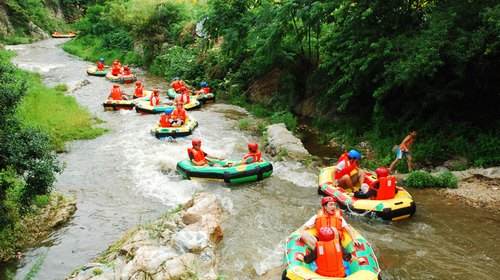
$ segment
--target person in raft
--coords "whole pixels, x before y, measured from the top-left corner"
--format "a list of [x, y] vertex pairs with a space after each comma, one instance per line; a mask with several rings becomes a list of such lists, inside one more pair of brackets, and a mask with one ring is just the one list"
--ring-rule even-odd
[[262, 155], [260, 151], [259, 152], [258, 144], [256, 143], [248, 143], [248, 153], [244, 155], [242, 160], [236, 163], [228, 163], [228, 166], [234, 166], [259, 162], [263, 161], [262, 160]]
[[156, 106], [160, 104], [160, 94], [159, 89], [155, 88], [154, 88], [151, 94], [150, 101], [150, 105], [152, 106]]
[[211, 163], [210, 159], [212, 158], [214, 159], [223, 160], [223, 159], [212, 156], [209, 155], [202, 150], [201, 149], [201, 140], [196, 138], [192, 140], [192, 147], [188, 149], [188, 155], [190, 159], [193, 164], [199, 166], [203, 166]]
[[410, 149], [417, 135], [417, 131], [411, 131], [403, 140], [400, 145], [396, 148], [396, 158], [391, 164], [389, 168], [391, 173], [393, 173], [397, 165], [402, 158], [405, 157], [407, 158], [408, 171], [410, 172], [413, 171], [412, 161], [412, 157], [410, 151]]
[[337, 164], [335, 168], [333, 176], [338, 186], [347, 189], [354, 189], [359, 186], [363, 177], [363, 173], [359, 168], [358, 164], [361, 158], [361, 153], [358, 151], [353, 149], [348, 152], [341, 155], [338, 160]]
[[[338, 207], [336, 198], [331, 196], [321, 198], [321, 204], [322, 208], [318, 212], [318, 213], [309, 219], [304, 225], [303, 230], [301, 236], [301, 240], [311, 248], [314, 248], [317, 238], [306, 230], [315, 228], [317, 232], [323, 227], [327, 226], [335, 228], [342, 234], [345, 230], [350, 236], [354, 236], [353, 232], [351, 228], [344, 219], [342, 215], [342, 210]], [[359, 245], [359, 241], [353, 240], [355, 245]]]
[[174, 77], [170, 85], [174, 90], [175, 92], [180, 93], [182, 87], [186, 87], [186, 86], [185, 82], [178, 77]]
[[394, 176], [390, 176], [389, 169], [384, 167], [378, 167], [375, 171], [377, 178], [376, 180], [373, 180], [371, 176], [365, 176], [364, 182], [361, 186], [359, 191], [354, 192], [354, 197], [364, 199], [371, 199], [378, 200], [393, 199], [397, 192], [396, 184], [396, 180]]
[[108, 97], [108, 100], [127, 100], [127, 97], [124, 95], [123, 94], [121, 89], [119, 85], [115, 84], [112, 89], [111, 92]]
[[101, 57], [97, 63], [97, 70], [99, 71], [103, 71], [105, 69], [104, 58]]
[[141, 81], [136, 81], [135, 84], [134, 96], [133, 97], [134, 99], [139, 98], [145, 97], [144, 96], [144, 87]]
[[190, 102], [190, 92], [188, 88], [183, 86], [183, 87], [180, 88], [180, 96], [177, 97], [185, 104], [191, 103]]
[[346, 277], [346, 271], [343, 260], [349, 261], [352, 257], [350, 253], [349, 253], [342, 247], [340, 242], [341, 236], [340, 232], [336, 228], [330, 227], [322, 227], [318, 232], [318, 239], [315, 243], [313, 250], [309, 251], [306, 255], [300, 253], [297, 255], [297, 259], [306, 263], [310, 263], [316, 261], [316, 268], [315, 272], [322, 276], [331, 277]]
[[114, 76], [117, 76], [121, 74], [121, 64], [118, 59], [117, 61], [116, 59], [115, 59], [112, 64], [111, 74]]
[[187, 117], [186, 110], [184, 109], [183, 102], [179, 100], [176, 103], [176, 108], [170, 115], [169, 119], [169, 123], [174, 127], [182, 126], [186, 121]]
[[123, 75], [128, 76], [132, 75], [131, 69], [130, 69], [128, 65], [125, 65], [123, 68]]
[[201, 83], [200, 81], [200, 90], [196, 91], [195, 90], [195, 94], [200, 95], [211, 93], [211, 88], [209, 87], [207, 82], [206, 81], [202, 81]]

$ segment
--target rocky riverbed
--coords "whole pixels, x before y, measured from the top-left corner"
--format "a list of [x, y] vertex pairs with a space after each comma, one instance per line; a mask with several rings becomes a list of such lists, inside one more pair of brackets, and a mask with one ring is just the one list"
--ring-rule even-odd
[[68, 279], [80, 280], [99, 279], [211, 279], [217, 279], [215, 247], [224, 235], [221, 226], [222, 209], [218, 200], [214, 194], [200, 193], [179, 209], [171, 211], [152, 223], [140, 227], [129, 232], [111, 246], [102, 254], [92, 262], [85, 265], [73, 273]]

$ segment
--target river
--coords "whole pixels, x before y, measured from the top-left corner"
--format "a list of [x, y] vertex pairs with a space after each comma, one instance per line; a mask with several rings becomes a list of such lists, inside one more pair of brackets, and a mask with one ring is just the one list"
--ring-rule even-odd
[[[293, 231], [315, 213], [320, 198], [316, 195], [316, 170], [311, 170], [296, 162], [274, 162], [275, 171], [271, 178], [236, 188], [230, 188], [217, 184], [183, 180], [174, 172], [176, 162], [185, 158], [191, 137], [180, 139], [176, 142], [160, 141], [150, 135], [149, 130], [159, 116], [155, 115], [138, 115], [134, 111], [104, 112], [101, 105], [112, 85], [103, 78], [88, 77], [85, 72], [88, 63], [66, 53], [58, 46], [65, 41], [52, 39], [30, 44], [9, 47], [18, 54], [13, 60], [19, 67], [40, 73], [48, 85], [63, 83], [73, 86], [86, 78], [91, 83], [72, 93], [81, 105], [106, 123], [102, 125], [111, 131], [94, 140], [72, 142], [68, 147], [68, 152], [58, 156], [66, 165], [64, 172], [58, 176], [55, 190], [76, 197], [78, 210], [71, 222], [55, 232], [39, 247], [28, 250], [24, 259], [16, 265], [15, 279], [23, 279], [36, 263], [41, 264], [34, 279], [63, 279], [77, 267], [90, 261], [130, 228], [153, 219], [169, 209], [188, 200], [194, 192], [205, 191], [214, 193], [221, 199], [226, 213], [223, 224], [224, 238], [218, 248], [219, 262], [219, 274], [226, 279], [256, 279], [271, 268], [279, 266], [282, 260], [282, 241]], [[349, 222], [372, 242], [383, 270], [382, 279], [500, 279], [500, 247], [495, 237], [500, 230], [500, 216], [469, 207], [457, 201], [441, 198], [436, 190], [411, 190], [417, 204], [417, 213], [412, 219], [395, 223], [384, 223], [359, 217], [349, 217]], [[220, 104], [213, 104], [191, 113], [200, 123], [194, 135], [203, 139], [204, 149], [210, 153], [229, 158], [239, 158], [245, 151], [247, 142], [257, 138], [237, 129], [238, 119], [246, 113], [241, 108]], [[165, 90], [167, 85], [164, 80], [139, 73], [148, 88], [155, 86]], [[124, 87], [132, 93], [132, 85]]]

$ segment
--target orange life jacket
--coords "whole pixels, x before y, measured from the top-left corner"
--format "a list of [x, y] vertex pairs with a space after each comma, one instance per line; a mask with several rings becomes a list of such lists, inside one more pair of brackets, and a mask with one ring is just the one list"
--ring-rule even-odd
[[334, 214], [333, 215], [326, 213], [321, 209], [320, 209], [317, 215], [315, 222], [315, 227], [318, 233], [322, 227], [329, 227], [339, 230], [337, 231], [342, 231], [342, 212], [340, 209], [336, 209]]
[[144, 86], [139, 86], [141, 87], [136, 87], [134, 92], [134, 96], [138, 97], [142, 97], [144, 96], [143, 89], [144, 91]]
[[155, 106], [159, 105], [160, 101], [160, 97], [158, 96], [153, 95], [155, 94], [151, 94], [150, 100], [150, 104], [151, 106]]
[[250, 153], [250, 152], [245, 155], [244, 154], [243, 160], [245, 160], [251, 157], [253, 158], [253, 162], [251, 163], [256, 162], [260, 162], [261, 160], [261, 152], [259, 151], [255, 153]]
[[190, 156], [191, 157], [192, 155], [193, 160], [197, 162], [205, 161], [206, 160], [205, 155], [205, 153], [200, 149], [201, 150], [197, 150], [193, 148], [188, 148], [188, 153]]
[[389, 176], [387, 177], [383, 177], [378, 179], [379, 181], [379, 188], [378, 188], [376, 197], [373, 199], [378, 200], [382, 200], [391, 199], [395, 197], [396, 191], [396, 178], [393, 176]]
[[97, 65], [97, 70], [102, 71], [103, 71], [105, 67], [104, 63], [100, 62], [98, 62]]
[[200, 89], [201, 92], [205, 94], [207, 94], [211, 92], [211, 88], [209, 87], [204, 87]]
[[175, 109], [172, 113], [170, 117], [170, 118], [175, 120], [180, 119], [184, 122], [185, 122], [187, 117], [186, 112], [184, 109], [180, 109], [182, 110]]
[[122, 100], [123, 98], [122, 93], [120, 88], [113, 88], [110, 95], [111, 99], [116, 100]]
[[335, 173], [334, 178], [337, 180], [341, 178], [345, 175], [347, 175], [351, 176], [352, 171], [358, 169], [357, 163], [351, 163], [351, 162], [348, 157], [347, 153], [344, 153], [339, 159], [337, 163], [337, 164], [343, 161], [345, 162], [345, 165], [343, 169], [341, 170], [336, 170]]
[[159, 122], [161, 127], [170, 127], [171, 125], [169, 121], [169, 119], [170, 115], [164, 114], [163, 113], [160, 117], [160, 118]]
[[316, 273], [328, 277], [345, 277], [345, 270], [343, 264], [342, 249], [340, 244], [339, 231], [335, 230], [334, 229], [335, 237], [332, 241], [318, 241], [316, 245], [316, 252], [317, 256], [316, 261], [317, 266]]

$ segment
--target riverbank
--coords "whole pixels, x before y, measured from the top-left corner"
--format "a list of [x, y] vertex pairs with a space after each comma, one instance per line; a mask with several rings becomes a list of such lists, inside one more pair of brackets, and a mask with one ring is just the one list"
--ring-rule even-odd
[[455, 172], [452, 173], [459, 178], [458, 188], [454, 189], [446, 189], [441, 191], [448, 197], [455, 198], [465, 202], [467, 204], [474, 207], [500, 213], [500, 167], [491, 167], [493, 168], [481, 169], [471, 169]]
[[[26, 249], [39, 246], [51, 234], [70, 219], [76, 210], [76, 201], [67, 194], [52, 193], [57, 173], [63, 169], [54, 152], [63, 152], [67, 143], [74, 140], [92, 139], [106, 132], [103, 128], [94, 127], [100, 120], [93, 118], [88, 110], [77, 103], [74, 97], [66, 95], [67, 86], [61, 84], [54, 87], [44, 85], [41, 75], [18, 68], [11, 61], [15, 55], [12, 51], [1, 48], [0, 50], [0, 60], [2, 67], [0, 78], [2, 112], [0, 119], [2, 161], [0, 165], [0, 179], [2, 186], [0, 193], [0, 261], [14, 263], [21, 260]], [[18, 49], [24, 47], [20, 46], [6, 46], [7, 49]], [[0, 276], [5, 272], [1, 269]]]
[[70, 197], [54, 192], [49, 195], [39, 199], [28, 213], [24, 216], [10, 230], [7, 228], [2, 230], [2, 236], [7, 237], [0, 240], [0, 262], [7, 262], [16, 260], [20, 260], [23, 256], [22, 252], [27, 248], [37, 246], [41, 242], [47, 239], [52, 232], [59, 228], [70, 220], [77, 209], [75, 198]]

